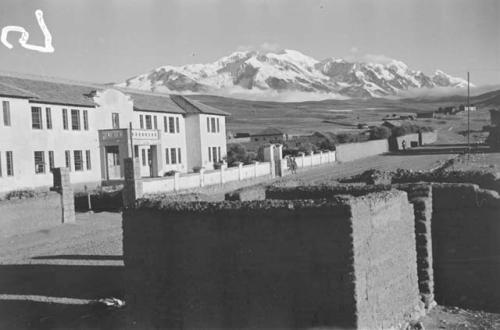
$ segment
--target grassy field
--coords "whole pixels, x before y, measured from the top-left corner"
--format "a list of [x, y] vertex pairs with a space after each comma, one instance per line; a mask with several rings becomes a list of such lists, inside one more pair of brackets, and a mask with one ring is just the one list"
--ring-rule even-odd
[[[464, 97], [455, 97], [437, 100], [408, 99], [404, 100], [373, 99], [365, 100], [330, 100], [313, 102], [287, 103], [241, 100], [212, 96], [197, 95], [191, 97], [232, 114], [227, 119], [228, 132], [257, 132], [267, 127], [277, 127], [289, 134], [307, 134], [317, 131], [329, 131], [333, 132], [348, 131], [358, 131], [357, 124], [379, 125], [384, 117], [390, 114], [409, 112], [417, 113], [433, 111], [441, 107], [464, 103]], [[437, 119], [418, 119], [414, 123], [434, 127], [440, 131], [447, 140], [446, 135], [451, 135], [450, 142], [464, 142], [465, 138], [459, 133], [467, 128], [467, 121], [464, 113]], [[500, 98], [494, 93], [490, 98], [484, 96], [473, 98], [470, 102], [478, 102], [479, 110], [471, 114], [471, 127], [474, 131], [479, 130], [489, 122], [489, 109], [500, 106]], [[480, 138], [480, 134], [473, 133]], [[447, 130], [453, 134], [447, 134]]]

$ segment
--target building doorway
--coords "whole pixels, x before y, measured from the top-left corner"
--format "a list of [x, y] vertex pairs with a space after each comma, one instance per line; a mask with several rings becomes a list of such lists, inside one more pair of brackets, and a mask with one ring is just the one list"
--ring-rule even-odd
[[119, 147], [117, 146], [106, 146], [105, 149], [106, 157], [107, 179], [108, 180], [117, 180], [121, 179], [121, 169], [120, 162]]

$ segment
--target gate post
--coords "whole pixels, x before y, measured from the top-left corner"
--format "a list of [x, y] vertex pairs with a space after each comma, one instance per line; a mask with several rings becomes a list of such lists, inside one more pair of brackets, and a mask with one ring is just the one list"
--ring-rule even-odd
[[73, 190], [71, 186], [70, 178], [69, 169], [64, 167], [61, 167], [52, 169], [53, 177], [53, 190], [59, 193], [61, 197], [62, 219], [61, 218], [62, 223], [72, 223], [76, 221], [75, 215], [74, 194]]
[[124, 158], [124, 177], [125, 175], [124, 187], [122, 193], [123, 205], [125, 209], [134, 205], [137, 198], [140, 198], [142, 195], [142, 183], [139, 179], [141, 178], [140, 169], [139, 158]]

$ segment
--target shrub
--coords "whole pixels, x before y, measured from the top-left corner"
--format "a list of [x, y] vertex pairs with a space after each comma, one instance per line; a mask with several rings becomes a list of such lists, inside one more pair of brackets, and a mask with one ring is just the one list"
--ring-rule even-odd
[[[257, 155], [255, 152], [251, 152], [247, 151], [245, 147], [243, 145], [239, 144], [233, 144], [229, 146], [227, 153], [227, 161], [228, 165], [232, 165], [238, 162], [241, 162], [247, 164], [257, 159]], [[263, 146], [259, 147], [259, 151], [260, 151], [262, 147], [262, 159], [263, 157]]]
[[174, 176], [177, 171], [173, 170], [172, 170], [165, 172], [163, 176], [165, 177], [168, 176]]
[[35, 191], [31, 189], [26, 189], [22, 190], [15, 190], [10, 192], [5, 195], [5, 199], [9, 200], [14, 199], [24, 199], [31, 198], [35, 197]]

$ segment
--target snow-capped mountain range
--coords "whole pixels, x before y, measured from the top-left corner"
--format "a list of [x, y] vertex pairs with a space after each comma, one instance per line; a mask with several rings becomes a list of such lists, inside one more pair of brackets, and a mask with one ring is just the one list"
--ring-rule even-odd
[[461, 88], [466, 87], [467, 81], [461, 78], [453, 77], [439, 70], [429, 76], [420, 71], [412, 70], [403, 62], [396, 60], [387, 61], [383, 64], [358, 62], [335, 58], [330, 58], [320, 61], [294, 50], [285, 50], [278, 52], [239, 51], [208, 64], [193, 64], [181, 66], [163, 66], [125, 81], [117, 86], [151, 91], [171, 93], [211, 94], [231, 96], [242, 94], [254, 95], [256, 99], [260, 95], [279, 94], [291, 92], [299, 92], [303, 95], [311, 94], [322, 95], [326, 98], [361, 98], [393, 96], [412, 89], [443, 87], [452, 87]]

